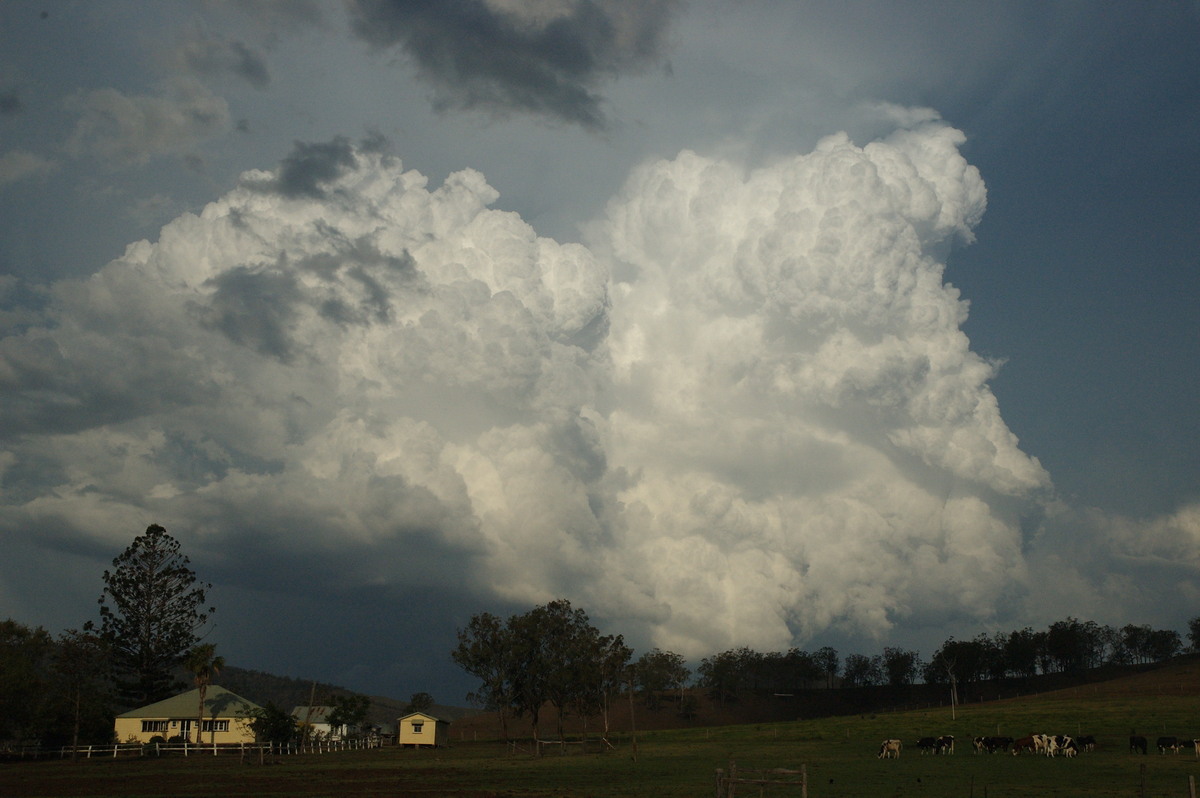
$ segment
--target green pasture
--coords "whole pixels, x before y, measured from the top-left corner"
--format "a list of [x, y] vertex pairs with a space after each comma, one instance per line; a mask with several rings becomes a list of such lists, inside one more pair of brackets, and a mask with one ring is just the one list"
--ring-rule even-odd
[[[1200, 763], [1190, 750], [1176, 755], [1132, 755], [1126, 748], [1132, 730], [1154, 742], [1158, 736], [1200, 737], [1200, 698], [1188, 694], [1113, 698], [1092, 694], [1091, 688], [1082, 688], [1027, 700], [959, 706], [920, 711], [781, 723], [662, 731], [638, 734], [636, 756], [629, 733], [612, 736], [616, 748], [603, 754], [553, 753], [537, 758], [495, 742], [469, 742], [438, 750], [394, 749], [287, 757], [262, 765], [226, 758], [202, 757], [0, 764], [0, 795], [9, 796], [247, 796], [506, 796], [535, 797], [714, 796], [716, 768], [806, 768], [811, 797], [918, 796], [925, 798], [1005, 798], [1009, 796], [1188, 796], [1189, 776], [1200, 778]], [[970, 739], [977, 735], [1022, 736], [1032, 732], [1096, 736], [1100, 747], [1075, 759], [972, 754]], [[913, 745], [919, 736], [954, 734], [958, 748], [953, 756], [920, 755]], [[906, 744], [899, 760], [877, 759], [879, 741], [895, 736]], [[799, 796], [799, 788], [771, 788], [763, 796]], [[758, 788], [742, 787], [737, 795], [758, 796]]]

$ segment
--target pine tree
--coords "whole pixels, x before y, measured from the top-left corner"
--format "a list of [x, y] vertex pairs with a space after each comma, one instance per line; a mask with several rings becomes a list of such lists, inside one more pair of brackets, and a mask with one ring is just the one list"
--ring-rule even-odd
[[105, 587], [100, 598], [101, 633], [112, 651], [112, 661], [122, 702], [129, 706], [140, 706], [169, 697], [177, 687], [172, 674], [198, 640], [198, 633], [215, 609], [203, 607], [210, 584], [198, 583], [187, 557], [180, 552], [180, 544], [159, 525], [152, 525], [113, 561], [113, 570], [103, 573]]

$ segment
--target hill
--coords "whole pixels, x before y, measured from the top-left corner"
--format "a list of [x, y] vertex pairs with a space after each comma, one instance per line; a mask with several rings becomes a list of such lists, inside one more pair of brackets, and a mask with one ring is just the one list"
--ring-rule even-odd
[[[681, 695], [660, 695], [657, 708], [651, 709], [639, 698], [620, 697], [608, 710], [608, 728], [625, 731], [633, 727], [646, 731], [778, 722], [840, 716], [869, 715], [946, 706], [950, 703], [948, 686], [918, 684], [900, 688], [878, 687], [800, 690], [785, 694], [762, 691], [742, 691], [735, 700], [716, 701], [700, 688], [685, 690], [682, 697], [695, 710], [687, 717], [680, 715]], [[958, 686], [960, 705], [1010, 701], [1035, 695], [1049, 701], [1066, 700], [1085, 694], [1109, 699], [1200, 694], [1200, 654], [1177, 657], [1168, 663], [1130, 666], [1108, 666], [1073, 675], [1052, 674], [1028, 678], [981, 682]], [[260, 705], [270, 702], [286, 710], [309, 703], [328, 704], [333, 696], [351, 696], [356, 692], [334, 685], [228, 666], [217, 680], [222, 686]], [[457, 739], [490, 739], [502, 736], [496, 714], [469, 708], [434, 704], [427, 712], [453, 722], [452, 736]], [[387, 729], [394, 728], [396, 719], [407, 712], [408, 700], [372, 695], [369, 721]], [[596, 733], [604, 728], [604, 718], [563, 717], [563, 728], [567, 734]], [[551, 706], [541, 713], [540, 735], [555, 736], [559, 718]], [[529, 736], [533, 731], [527, 718], [509, 719], [510, 735]]]
[[[833, 717], [874, 715], [950, 706], [948, 686], [918, 684], [899, 688], [877, 687], [800, 690], [785, 694], [762, 691], [742, 691], [736, 700], [716, 701], [700, 688], [685, 690], [683, 697], [695, 710], [688, 718], [680, 714], [681, 696], [661, 695], [658, 708], [652, 710], [640, 699], [619, 698], [608, 710], [608, 728], [627, 732], [632, 727], [642, 731], [714, 727], [744, 724], [772, 723]], [[1125, 666], [1107, 666], [1074, 674], [1052, 674], [1028, 678], [980, 682], [958, 686], [959, 705], [976, 705], [1025, 700], [1032, 696], [1049, 701], [1070, 700], [1083, 696], [1112, 699], [1200, 694], [1200, 655], [1180, 656], [1166, 663]], [[454, 739], [487, 739], [501, 736], [496, 713], [477, 713], [456, 721], [451, 734]], [[562, 719], [565, 734], [596, 733], [605, 727], [601, 718], [582, 719], [569, 716]], [[542, 737], [557, 736], [558, 715], [552, 707], [544, 708], [538, 729]], [[527, 717], [508, 721], [512, 736], [531, 736], [532, 729]]]
[[[264, 705], [269, 702], [288, 712], [297, 706], [307, 706], [311, 702], [315, 705], [328, 705], [333, 697], [360, 695], [355, 692], [339, 686], [310, 680], [305, 680], [234, 667], [227, 667], [221, 671], [216, 681], [223, 687], [259, 705]], [[372, 701], [367, 720], [386, 729], [394, 729], [398, 717], [407, 713], [408, 700], [379, 696], [366, 696]], [[454, 721], [478, 713], [472, 709], [435, 704], [427, 712], [441, 718]]]

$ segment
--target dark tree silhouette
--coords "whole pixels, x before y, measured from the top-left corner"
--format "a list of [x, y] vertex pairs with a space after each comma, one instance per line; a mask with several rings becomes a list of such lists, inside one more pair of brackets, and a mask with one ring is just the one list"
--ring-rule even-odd
[[412, 694], [405, 709], [406, 713], [421, 712], [429, 710], [435, 702], [434, 697], [427, 692], [418, 692]]
[[656, 709], [660, 702], [661, 694], [670, 691], [680, 691], [680, 697], [682, 701], [682, 691], [691, 675], [683, 657], [676, 653], [655, 648], [642, 654], [634, 664], [634, 679], [646, 706], [651, 709]]
[[560, 737], [564, 715], [574, 710], [584, 717], [604, 712], [609, 694], [626, 681], [626, 667], [632, 652], [619, 636], [601, 636], [582, 609], [573, 608], [568, 600], [557, 600], [512, 617], [505, 623], [486, 612], [472, 617], [467, 627], [458, 631], [459, 645], [450, 653], [453, 660], [468, 673], [481, 679], [480, 690], [469, 697], [500, 714], [502, 733], [507, 737], [506, 712], [511, 709], [516, 715], [528, 714], [537, 737], [542, 706], [549, 703], [558, 710]]
[[180, 552], [180, 544], [159, 525], [152, 525], [113, 561], [113, 570], [103, 572], [105, 587], [100, 598], [101, 634], [110, 649], [121, 700], [128, 706], [139, 706], [169, 697], [177, 687], [171, 672], [181, 664], [188, 652], [198, 641], [198, 633], [207, 622], [214, 608], [204, 606], [210, 584], [198, 583], [187, 557]]
[[888, 684], [893, 687], [899, 687], [912, 684], [920, 673], [921, 665], [918, 651], [908, 650], [896, 647], [885, 647], [882, 656], [882, 665]]
[[458, 630], [458, 645], [451, 653], [452, 660], [467, 673], [480, 679], [480, 688], [468, 695], [468, 699], [485, 709], [497, 712], [503, 738], [508, 739], [508, 715], [513, 703], [513, 683], [510, 677], [514, 669], [512, 635], [507, 625], [497, 616], [484, 612], [472, 617], [465, 628]]
[[62, 694], [68, 705], [71, 727], [72, 760], [77, 758], [82, 727], [90, 721], [89, 725], [106, 727], [111, 734], [110, 716], [108, 712], [108, 691], [107, 678], [108, 650], [102, 638], [92, 632], [69, 630], [60, 635], [53, 657], [53, 668], [60, 681]]

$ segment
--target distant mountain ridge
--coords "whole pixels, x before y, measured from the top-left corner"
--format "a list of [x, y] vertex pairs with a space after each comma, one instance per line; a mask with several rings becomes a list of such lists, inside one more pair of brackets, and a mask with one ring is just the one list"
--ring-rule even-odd
[[[229, 666], [221, 670], [213, 682], [260, 706], [269, 702], [289, 713], [296, 706], [318, 705], [328, 705], [335, 696], [365, 695], [336, 685]], [[394, 729], [397, 718], [407, 714], [408, 700], [367, 695], [371, 702], [368, 718], [372, 723], [387, 729]], [[438, 718], [453, 721], [479, 713], [474, 709], [436, 704], [424, 711]]]

